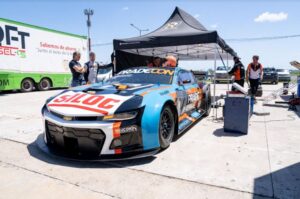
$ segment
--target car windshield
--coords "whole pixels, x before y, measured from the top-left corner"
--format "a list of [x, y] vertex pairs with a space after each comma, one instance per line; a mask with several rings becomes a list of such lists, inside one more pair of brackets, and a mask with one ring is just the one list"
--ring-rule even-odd
[[217, 70], [224, 71], [228, 70], [225, 68], [227, 67], [221, 66], [217, 67]]
[[123, 83], [121, 84], [127, 83], [148, 84], [158, 84], [156, 83], [165, 84], [171, 84], [172, 82], [173, 77], [174, 73], [174, 69], [172, 68], [134, 68], [130, 69], [124, 70], [119, 73], [118, 74], [107, 81], [109, 83], [115, 84], [116, 83]]
[[112, 71], [112, 68], [108, 67], [106, 68], [99, 68], [98, 73], [99, 74], [106, 74]]
[[263, 71], [266, 72], [271, 72], [276, 70], [273, 68], [263, 68]]

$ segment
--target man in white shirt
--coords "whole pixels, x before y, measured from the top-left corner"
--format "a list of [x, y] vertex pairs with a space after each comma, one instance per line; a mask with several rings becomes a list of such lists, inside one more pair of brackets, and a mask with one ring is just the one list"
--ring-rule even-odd
[[253, 57], [253, 62], [249, 64], [247, 69], [246, 76], [246, 80], [250, 82], [251, 93], [253, 97], [255, 97], [257, 90], [261, 80], [263, 79], [263, 68], [262, 64], [258, 62], [259, 58], [259, 56], [255, 55]]
[[89, 61], [85, 63], [84, 68], [85, 66], [86, 71], [85, 76], [84, 74], [86, 82], [89, 84], [97, 83], [97, 77], [98, 71], [100, 67], [100, 65], [99, 63], [95, 61], [96, 57], [95, 53], [94, 52], [90, 52], [89, 57]]

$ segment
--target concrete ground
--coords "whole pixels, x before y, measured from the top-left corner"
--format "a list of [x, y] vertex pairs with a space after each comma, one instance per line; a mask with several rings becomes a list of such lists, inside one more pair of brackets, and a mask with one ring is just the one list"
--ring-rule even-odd
[[[56, 198], [60, 197], [69, 198], [190, 198], [231, 198], [235, 199], [248, 198], [280, 198], [295, 199], [300, 198], [300, 125], [299, 114], [288, 110], [285, 105], [277, 106], [263, 106], [260, 100], [255, 107], [256, 112], [271, 112], [266, 116], [259, 116], [255, 115], [251, 117], [248, 135], [238, 135], [223, 132], [223, 120], [215, 120], [210, 116], [200, 121], [176, 141], [166, 150], [152, 157], [136, 160], [113, 162], [80, 162], [51, 157], [43, 153], [36, 145], [35, 140], [43, 132], [40, 110], [46, 98], [60, 92], [58, 90], [43, 92], [21, 93], [0, 93], [0, 198]], [[263, 85], [264, 93], [267, 94], [283, 85]], [[221, 83], [217, 88], [217, 95], [225, 93], [227, 86]], [[221, 117], [221, 110], [218, 110], [218, 117]]]

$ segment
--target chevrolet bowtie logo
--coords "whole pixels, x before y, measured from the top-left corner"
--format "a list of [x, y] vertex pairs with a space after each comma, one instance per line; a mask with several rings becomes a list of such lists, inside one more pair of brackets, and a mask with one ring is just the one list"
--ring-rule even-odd
[[63, 116], [63, 119], [67, 121], [71, 121], [72, 119], [72, 117], [68, 116]]

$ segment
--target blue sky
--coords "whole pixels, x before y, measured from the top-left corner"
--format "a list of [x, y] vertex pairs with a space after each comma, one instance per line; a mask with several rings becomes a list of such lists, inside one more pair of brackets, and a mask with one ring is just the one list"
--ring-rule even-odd
[[[137, 31], [128, 24], [132, 23], [142, 28], [147, 28], [151, 31], [156, 29], [166, 21], [176, 6], [178, 6], [197, 18], [208, 29], [216, 29], [224, 39], [231, 39], [274, 36], [300, 34], [300, 14], [299, 10], [300, 6], [300, 2], [296, 1], [261, 0], [243, 1], [232, 0], [230, 1], [213, 0], [209, 1], [183, 0], [168, 0], [164, 1], [154, 0], [122, 0], [98, 1], [94, 0], [86, 1], [72, 0], [60, 1], [56, 0], [52, 1], [20, 1], [1, 1], [1, 12], [0, 17], [19, 21], [31, 24], [82, 35], [87, 35], [86, 23], [86, 19], [83, 13], [83, 9], [88, 8], [94, 9], [94, 14], [92, 18], [92, 43], [106, 43], [110, 42], [115, 38], [125, 38], [139, 35]], [[300, 60], [300, 37], [278, 40], [242, 42], [226, 41], [241, 57], [244, 64], [248, 64], [251, 60], [252, 55], [256, 54], [260, 55], [263, 65], [284, 68], [289, 67], [289, 62], [293, 60]], [[92, 48], [97, 54], [97, 59], [105, 63], [109, 61], [112, 50], [112, 45]], [[186, 62], [182, 64], [189, 68], [208, 68], [212, 66], [214, 62]]]

